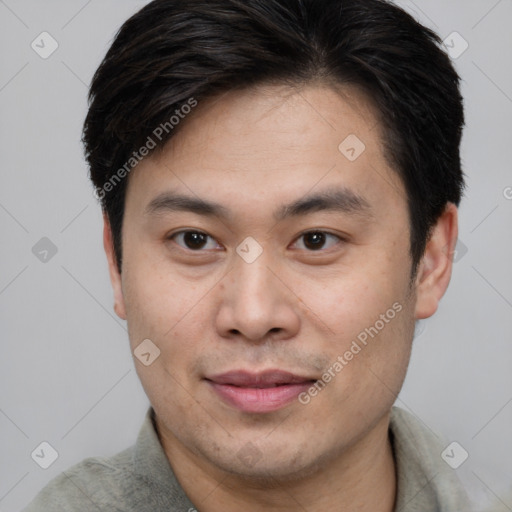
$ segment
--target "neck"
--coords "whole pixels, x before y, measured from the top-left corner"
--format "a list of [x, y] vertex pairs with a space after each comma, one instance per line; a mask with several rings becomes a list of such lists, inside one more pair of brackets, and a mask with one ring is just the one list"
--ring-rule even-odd
[[320, 463], [306, 474], [285, 481], [269, 480], [256, 480], [228, 473], [190, 451], [165, 429], [161, 429], [157, 418], [157, 424], [163, 446], [177, 478], [188, 497], [203, 512], [239, 512], [280, 512], [302, 510], [317, 512], [328, 510], [348, 510], [360, 512], [393, 512], [396, 492], [396, 474], [393, 453], [388, 433], [389, 419], [388, 414], [369, 432], [348, 449]]

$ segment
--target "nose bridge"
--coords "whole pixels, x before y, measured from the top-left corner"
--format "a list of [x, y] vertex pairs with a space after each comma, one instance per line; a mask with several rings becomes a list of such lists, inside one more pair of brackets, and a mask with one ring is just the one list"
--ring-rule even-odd
[[233, 290], [235, 300], [235, 304], [241, 307], [245, 314], [254, 315], [262, 314], [270, 309], [275, 299], [277, 282], [272, 282], [272, 274], [268, 267], [268, 260], [263, 255], [254, 262], [248, 263], [241, 258], [235, 262]]
[[274, 334], [280, 332], [282, 336], [291, 336], [297, 330], [299, 322], [297, 314], [292, 302], [287, 295], [285, 288], [270, 269], [268, 258], [263, 254], [250, 264], [242, 258], [237, 257], [232, 270], [223, 290], [222, 304], [219, 312], [218, 327], [223, 335], [239, 334], [250, 340], [262, 340], [270, 331]]

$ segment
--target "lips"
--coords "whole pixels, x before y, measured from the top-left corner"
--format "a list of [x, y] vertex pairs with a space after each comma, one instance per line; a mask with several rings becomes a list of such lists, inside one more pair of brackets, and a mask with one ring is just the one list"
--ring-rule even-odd
[[205, 379], [216, 394], [227, 404], [241, 411], [249, 413], [267, 413], [281, 409], [296, 399], [299, 394], [308, 389], [315, 380], [309, 377], [305, 377], [279, 370], [270, 370], [254, 374], [246, 371], [233, 371], [209, 377]]

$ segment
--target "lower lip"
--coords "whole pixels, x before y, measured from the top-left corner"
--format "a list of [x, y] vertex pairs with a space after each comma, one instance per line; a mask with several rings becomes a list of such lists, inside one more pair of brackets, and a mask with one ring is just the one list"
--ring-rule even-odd
[[311, 386], [313, 382], [308, 382], [284, 385], [268, 388], [253, 388], [241, 387], [209, 381], [212, 388], [225, 402], [244, 412], [251, 413], [266, 413], [275, 411], [280, 409], [292, 402], [303, 392], [308, 390]]

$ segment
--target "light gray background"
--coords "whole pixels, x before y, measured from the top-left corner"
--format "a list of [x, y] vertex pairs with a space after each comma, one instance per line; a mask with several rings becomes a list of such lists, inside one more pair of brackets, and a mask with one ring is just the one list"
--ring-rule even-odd
[[[0, 360], [0, 512], [19, 511], [51, 478], [87, 456], [114, 454], [133, 443], [148, 403], [135, 374], [124, 323], [115, 316], [101, 240], [101, 214], [89, 184], [80, 141], [81, 127], [86, 111], [87, 85], [121, 22], [147, 2], [131, 0], [51, 0], [0, 0], [0, 34], [1, 56], [0, 81], [0, 222], [1, 230], [0, 305], [2, 333]], [[480, 502], [495, 501], [494, 512], [512, 511], [512, 235], [512, 182], [512, 57], [512, 0], [403, 1], [398, 2], [444, 38], [456, 30], [470, 45], [455, 63], [463, 78], [468, 120], [463, 146], [464, 167], [468, 177], [468, 189], [460, 213], [460, 239], [468, 251], [456, 262], [451, 286], [434, 318], [422, 323], [416, 339], [409, 374], [398, 402], [451, 442], [455, 440], [469, 452], [469, 458], [457, 471]], [[31, 452], [43, 441], [49, 442], [60, 454], [50, 469], [43, 470], [31, 459]], [[57, 40], [59, 48], [45, 61], [30, 47], [32, 41], [45, 30]], [[57, 254], [44, 264], [31, 251], [40, 238], [47, 237], [59, 248]]]

